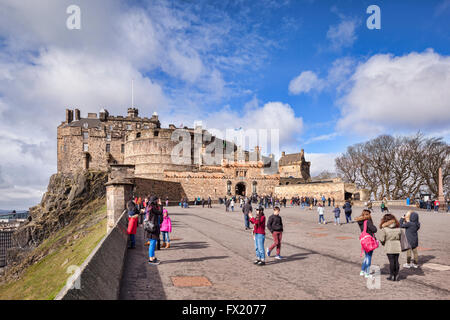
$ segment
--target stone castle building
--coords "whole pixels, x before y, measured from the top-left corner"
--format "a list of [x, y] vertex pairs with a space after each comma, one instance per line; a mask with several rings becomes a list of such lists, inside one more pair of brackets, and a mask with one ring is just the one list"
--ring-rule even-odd
[[[137, 108], [129, 108], [126, 116], [111, 116], [107, 110], [103, 109], [98, 114], [89, 112], [87, 118], [81, 118], [80, 110], [66, 110], [66, 119], [57, 127], [57, 172], [72, 173], [82, 170], [109, 171], [112, 180], [122, 172], [131, 180], [136, 194], [157, 194], [162, 197], [177, 201], [186, 195], [190, 200], [200, 197], [217, 199], [226, 195], [278, 194], [283, 196], [306, 195], [305, 191], [311, 192], [310, 162], [305, 161], [303, 148], [300, 153], [288, 154], [283, 153], [277, 165], [273, 156], [263, 158], [260, 148], [256, 147], [253, 151], [242, 151], [233, 143], [211, 136], [210, 143], [196, 142], [195, 133], [209, 134], [200, 127], [192, 128], [178, 128], [172, 124], [167, 128], [162, 128], [156, 112], [150, 117], [140, 117]], [[182, 163], [172, 162], [172, 153], [180, 141], [171, 139], [176, 129], [182, 129], [190, 135], [191, 146], [198, 145], [197, 149], [193, 147], [190, 154], [182, 156]], [[222, 152], [213, 164], [206, 162], [205, 154], [211, 145]], [[337, 201], [345, 197], [345, 191], [340, 188], [332, 188]]]

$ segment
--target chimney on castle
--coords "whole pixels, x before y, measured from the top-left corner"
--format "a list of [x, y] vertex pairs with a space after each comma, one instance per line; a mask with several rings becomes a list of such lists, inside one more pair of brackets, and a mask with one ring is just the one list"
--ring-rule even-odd
[[81, 118], [80, 114], [80, 110], [79, 109], [75, 109], [75, 120], [80, 120]]
[[68, 123], [68, 124], [72, 122], [73, 120], [73, 110], [67, 109], [66, 110], [66, 123]]
[[282, 157], [284, 157], [286, 154], [284, 150], [282, 153]]

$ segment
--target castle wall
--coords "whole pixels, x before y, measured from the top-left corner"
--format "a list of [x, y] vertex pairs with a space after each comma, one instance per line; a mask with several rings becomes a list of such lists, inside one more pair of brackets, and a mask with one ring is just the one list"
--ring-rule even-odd
[[341, 202], [345, 201], [345, 186], [343, 182], [330, 182], [328, 183], [306, 183], [291, 185], [284, 185], [275, 187], [274, 192], [276, 196], [281, 197], [285, 197], [288, 199], [299, 196], [315, 197], [319, 199], [323, 194], [326, 198], [330, 197], [332, 198], [334, 197], [336, 201]]
[[[135, 176], [145, 178], [164, 179], [164, 170], [190, 171], [194, 170], [191, 164], [191, 154], [186, 160], [187, 165], [181, 165], [173, 163], [171, 156], [172, 150], [179, 143], [176, 141], [172, 141], [171, 137], [173, 129], [155, 129], [139, 132], [133, 132], [128, 134], [126, 138], [124, 161], [127, 164], [135, 165]], [[136, 136], [140, 133], [140, 137]]]

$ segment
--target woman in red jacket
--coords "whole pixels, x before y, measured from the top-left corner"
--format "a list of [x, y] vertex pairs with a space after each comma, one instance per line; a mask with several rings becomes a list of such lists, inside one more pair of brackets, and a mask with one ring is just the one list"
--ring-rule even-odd
[[256, 210], [258, 215], [254, 218], [250, 212], [249, 214], [250, 222], [255, 225], [253, 231], [255, 243], [256, 255], [256, 259], [253, 263], [261, 266], [265, 264], [265, 252], [264, 248], [265, 234], [265, 221], [264, 210], [261, 206]]

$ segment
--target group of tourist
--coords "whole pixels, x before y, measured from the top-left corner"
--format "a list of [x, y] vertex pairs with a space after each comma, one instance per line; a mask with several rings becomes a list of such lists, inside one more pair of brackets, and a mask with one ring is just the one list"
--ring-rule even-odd
[[360, 273], [361, 276], [370, 277], [370, 269], [373, 253], [380, 243], [384, 246], [390, 266], [389, 269], [390, 274], [387, 280], [399, 281], [399, 269], [400, 271], [399, 258], [401, 252], [406, 251], [407, 257], [407, 262], [402, 266], [405, 268], [418, 268], [418, 231], [420, 228], [419, 217], [416, 212], [410, 211], [401, 217], [400, 221], [392, 214], [388, 213], [383, 216], [380, 222], [380, 235], [378, 240], [374, 237], [378, 230], [372, 220], [371, 211], [365, 208], [361, 215], [355, 219], [357, 221], [362, 233], [360, 238], [364, 257]]
[[[154, 196], [148, 196], [143, 199], [137, 197], [132, 200], [128, 201], [126, 211], [128, 214], [128, 226], [127, 231], [130, 237], [130, 244], [129, 249], [134, 249], [136, 246], [136, 241], [135, 237], [138, 225], [143, 223], [144, 227], [145, 239], [149, 240], [144, 244], [149, 246], [149, 264], [157, 265], [161, 262], [155, 257], [155, 250], [159, 250], [162, 248], [170, 248], [170, 240], [169, 233], [172, 232], [172, 223], [167, 209], [163, 207], [161, 199]], [[160, 237], [161, 233], [162, 234], [163, 241], [161, 245]], [[166, 207], [168, 204], [168, 198], [166, 198]]]

